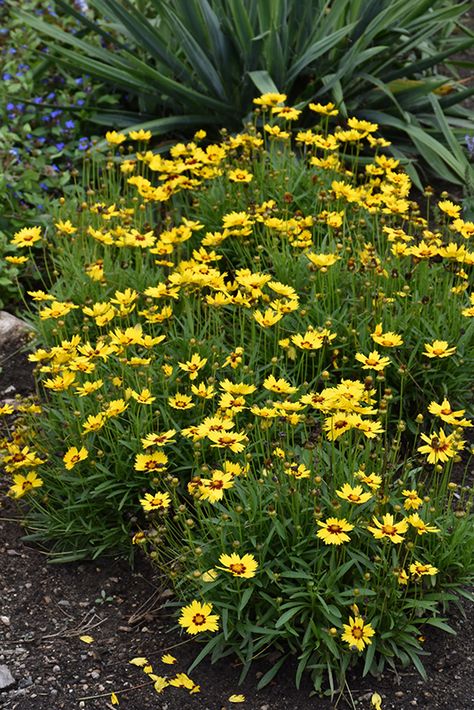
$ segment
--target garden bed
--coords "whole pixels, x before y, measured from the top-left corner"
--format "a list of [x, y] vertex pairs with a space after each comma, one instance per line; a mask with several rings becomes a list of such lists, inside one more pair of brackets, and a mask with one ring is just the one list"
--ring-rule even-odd
[[[389, 671], [378, 678], [360, 679], [354, 671], [347, 680], [350, 691], [331, 699], [311, 696], [311, 684], [305, 678], [299, 691], [293, 686], [294, 666], [286, 664], [268, 687], [256, 692], [258, 681], [271, 665], [272, 659], [255, 665], [242, 686], [237, 686], [240, 669], [238, 662], [203, 663], [190, 674], [202, 691], [190, 697], [184, 689], [166, 688], [162, 695], [155, 694], [151, 681], [144, 682], [140, 669], [128, 663], [133, 657], [146, 656], [161, 675], [168, 668], [159, 662], [163, 653], [172, 652], [178, 660], [177, 670], [185, 672], [201, 648], [197, 643], [178, 634], [171, 612], [164, 607], [169, 593], [147, 561], [139, 555], [133, 571], [124, 560], [108, 558], [93, 562], [50, 566], [46, 552], [20, 541], [23, 531], [17, 520], [18, 509], [4, 498], [0, 513], [0, 557], [2, 570], [0, 590], [0, 665], [8, 666], [17, 684], [11, 689], [0, 693], [0, 700], [6, 710], [60, 710], [73, 707], [89, 710], [111, 708], [110, 695], [115, 691], [121, 706], [129, 710], [142, 710], [153, 707], [157, 710], [219, 709], [233, 707], [226, 700], [234, 693], [243, 693], [247, 701], [241, 706], [254, 710], [293, 710], [345, 708], [371, 708], [370, 697], [375, 690], [381, 695], [383, 710], [417, 707], [433, 710], [469, 710], [473, 705], [472, 663], [474, 659], [474, 621], [471, 604], [464, 602], [465, 619], [453, 608], [449, 622], [458, 634], [453, 637], [431, 627], [426, 638], [424, 663], [428, 676], [426, 683], [413, 668], [403, 669], [396, 675]], [[32, 390], [31, 366], [19, 343], [12, 343], [0, 353], [0, 394], [3, 399], [11, 397], [11, 385], [24, 396]], [[79, 639], [89, 634], [95, 640], [89, 645]]]

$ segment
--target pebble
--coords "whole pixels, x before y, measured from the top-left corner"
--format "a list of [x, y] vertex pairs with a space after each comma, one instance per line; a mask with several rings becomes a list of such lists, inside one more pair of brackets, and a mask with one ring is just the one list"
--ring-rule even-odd
[[14, 686], [16, 682], [9, 669], [6, 665], [0, 665], [0, 691], [6, 690]]

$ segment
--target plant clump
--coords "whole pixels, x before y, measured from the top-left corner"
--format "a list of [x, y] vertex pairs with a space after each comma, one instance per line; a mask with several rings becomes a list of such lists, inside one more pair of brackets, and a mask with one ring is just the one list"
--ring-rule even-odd
[[[422, 634], [429, 625], [450, 630], [440, 613], [472, 577], [471, 491], [461, 473], [468, 458], [472, 386], [474, 294], [469, 293], [474, 225], [462, 217], [460, 207], [444, 198], [437, 202], [434, 219], [410, 199], [410, 180], [397, 161], [383, 152], [387, 146], [377, 124], [350, 118], [347, 127], [329, 133], [328, 117], [335, 105], [312, 105], [313, 127], [293, 128], [300, 112], [285, 104], [285, 95], [265, 94], [258, 99], [259, 117], [244, 132], [210, 143], [201, 129], [190, 143], [175, 143], [167, 155], [150, 150], [151, 133], [107, 133], [108, 150], [87, 155], [88, 198], [77, 208], [65, 202], [50, 231], [27, 227], [12, 237], [14, 248], [32, 260], [41, 249], [57, 277], [52, 288], [31, 292], [38, 344], [29, 359], [36, 363], [42, 402], [21, 403], [22, 420], [3, 443], [3, 464], [12, 477], [10, 496], [27, 500], [30, 538], [51, 543], [59, 561], [141, 545], [173, 583], [180, 602], [179, 626], [205, 643], [195, 662], [237, 653], [246, 674], [254, 658], [276, 649], [282, 654], [259, 684], [270, 682], [288, 655], [298, 658], [296, 681], [308, 670], [318, 690], [326, 678], [332, 688], [342, 682], [347, 669], [363, 657], [363, 673], [379, 673], [385, 665], [414, 663], [422, 674]], [[362, 149], [372, 151], [372, 159], [362, 159]]]

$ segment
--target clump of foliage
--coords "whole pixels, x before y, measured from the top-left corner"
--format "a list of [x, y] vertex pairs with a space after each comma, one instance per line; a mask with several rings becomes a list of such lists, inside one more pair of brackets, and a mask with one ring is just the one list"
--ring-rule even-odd
[[[27, 257], [45, 249], [58, 276], [52, 289], [29, 292], [39, 308], [31, 317], [38, 335], [38, 348], [32, 355], [45, 401], [21, 404], [24, 421], [3, 444], [3, 462], [12, 479], [9, 495], [28, 501], [29, 538], [52, 543], [58, 561], [101, 554], [133, 543], [146, 546], [159, 568], [170, 577], [183, 604], [178, 622], [189, 633], [208, 640], [196, 661], [237, 653], [246, 673], [255, 657], [277, 649], [282, 656], [260, 683], [269, 682], [289, 654], [298, 658], [297, 682], [309, 670], [318, 689], [326, 678], [334, 689], [363, 653], [363, 673], [380, 672], [385, 664], [412, 663], [422, 672], [420, 633], [431, 625], [450, 631], [440, 613], [473, 576], [472, 489], [463, 484], [462, 463], [469, 456], [466, 432], [471, 426], [472, 386], [474, 294], [469, 292], [474, 224], [464, 219], [459, 206], [446, 199], [437, 201], [435, 224], [410, 199], [410, 178], [384, 150], [389, 147], [375, 124], [350, 118], [346, 127], [331, 133], [327, 127], [334, 105], [312, 104], [313, 127], [294, 130], [300, 111], [272, 92], [254, 100], [265, 125], [210, 143], [201, 129], [190, 143], [176, 143], [165, 157], [148, 149], [151, 132], [106, 133], [110, 152], [94, 154], [86, 200], [76, 212], [66, 202], [50, 230], [27, 226], [12, 237], [12, 245]], [[371, 160], [359, 165], [361, 149], [373, 151]]]
[[[59, 20], [51, 4], [44, 2], [19, 2], [15, 0], [7, 0], [0, 5], [0, 20], [3, 29], [0, 38], [0, 51], [2, 58], [2, 79], [0, 90], [0, 235], [2, 253], [12, 228], [39, 221], [45, 225], [50, 218], [51, 203], [64, 195], [75, 193], [78, 173], [82, 166], [84, 154], [92, 144], [86, 126], [93, 107], [109, 105], [113, 100], [112, 96], [98, 95], [99, 86], [88, 77], [78, 75], [74, 77], [59, 68], [56, 63], [39, 55], [45, 46], [36, 33], [14, 17], [14, 11], [20, 7], [24, 10], [33, 11], [37, 17]], [[14, 254], [0, 276], [0, 290], [2, 305], [12, 300], [17, 292], [16, 279], [18, 272]], [[63, 28], [71, 30], [75, 22], [69, 18], [61, 18]], [[33, 271], [24, 275], [24, 280], [32, 284], [37, 276]]]
[[[222, 126], [238, 130], [251, 110], [256, 85], [260, 91], [280, 91], [288, 95], [291, 103], [303, 106], [312, 101], [336, 103], [343, 119], [352, 115], [384, 125], [385, 136], [391, 138], [393, 156], [406, 159], [409, 174], [421, 186], [417, 168], [448, 181], [463, 184], [471, 171], [465, 152], [460, 145], [472, 118], [462, 103], [474, 90], [460, 81], [453, 56], [473, 48], [474, 33], [462, 24], [462, 17], [471, 5], [453, 0], [426, 0], [414, 4], [401, 0], [346, 0], [305, 2], [266, 0], [164, 0], [136, 3], [126, 0], [90, 0], [85, 11], [80, 13], [69, 3], [57, 0], [57, 6], [77, 19], [82, 28], [81, 33], [67, 33], [57, 22], [40, 20], [22, 13], [20, 18], [48, 38], [49, 48], [59, 62], [75, 71], [79, 69], [96, 76], [136, 98], [139, 111], [134, 121], [151, 121], [143, 126], [161, 134], [184, 127]], [[121, 117], [119, 112], [102, 116], [107, 125], [128, 126], [133, 120], [129, 109]]]

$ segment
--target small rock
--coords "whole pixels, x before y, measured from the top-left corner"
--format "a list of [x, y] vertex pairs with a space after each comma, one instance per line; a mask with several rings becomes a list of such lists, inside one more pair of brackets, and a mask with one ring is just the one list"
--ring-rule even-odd
[[7, 690], [12, 687], [16, 684], [16, 682], [11, 673], [8, 667], [4, 665], [0, 665], [0, 691]]
[[5, 311], [0, 311], [0, 346], [2, 346], [6, 343], [19, 339], [32, 328], [27, 323]]
[[52, 672], [56, 674], [61, 672], [60, 666], [58, 665], [54, 665], [52, 669]]
[[0, 622], [7, 626], [9, 626], [11, 622], [10, 623], [10, 618], [7, 616], [2, 615], [1, 617], [0, 615]]

